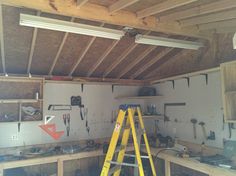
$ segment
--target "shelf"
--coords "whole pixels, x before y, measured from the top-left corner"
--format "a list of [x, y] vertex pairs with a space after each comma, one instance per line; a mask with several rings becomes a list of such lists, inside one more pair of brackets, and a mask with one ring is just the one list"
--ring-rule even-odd
[[116, 99], [151, 99], [155, 98], [162, 97], [162, 95], [158, 95], [154, 96], [120, 96], [114, 98]]
[[44, 101], [41, 99], [37, 99], [39, 100], [35, 99], [0, 99], [0, 103], [36, 103], [40, 101]]

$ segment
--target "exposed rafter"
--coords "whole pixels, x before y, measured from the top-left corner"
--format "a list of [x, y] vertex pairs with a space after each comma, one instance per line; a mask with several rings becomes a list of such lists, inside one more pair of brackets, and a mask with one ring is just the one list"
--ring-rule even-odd
[[235, 9], [231, 9], [233, 10], [224, 11], [216, 13], [206, 15], [197, 17], [194, 17], [186, 19], [180, 21], [181, 26], [189, 26], [193, 25], [202, 24], [213, 22], [226, 20], [231, 19], [232, 19], [236, 18], [236, 11]]
[[142, 18], [157, 14], [158, 14], [165, 11], [169, 10], [185, 5], [198, 1], [200, 0], [168, 0], [166, 1], [165, 1], [161, 3], [159, 3], [148, 8], [141, 10], [137, 12], [137, 16], [138, 18]]
[[149, 68], [159, 60], [164, 57], [171, 52], [174, 48], [167, 48], [165, 49], [159, 53], [158, 54], [157, 56], [151, 59], [150, 60], [150, 61], [145, 64], [138, 70], [133, 74], [129, 77], [132, 79], [135, 79], [136, 78], [145, 71]]
[[20, 7], [24, 7], [50, 13], [63, 15], [67, 16], [71, 16], [83, 19], [102, 22], [105, 23], [123, 26], [126, 26], [141, 29], [168, 33], [194, 37], [201, 38], [209, 39], [209, 35], [199, 33], [198, 29], [194, 27], [186, 29], [181, 29], [181, 26], [177, 23], [165, 24], [167, 23], [158, 23], [155, 17], [151, 16], [144, 19], [137, 18], [136, 14], [132, 12], [121, 10], [123, 11], [117, 11], [115, 15], [110, 15], [108, 8], [103, 6], [89, 3], [89, 2], [84, 5], [83, 8], [78, 9], [77, 3], [74, 1], [56, 0], [58, 1], [44, 0], [33, 1], [25, 0], [1, 0], [1, 3], [14, 6]]
[[114, 40], [112, 44], [110, 46], [103, 54], [92, 67], [88, 70], [87, 77], [90, 77], [94, 72], [100, 65], [111, 52], [115, 46], [119, 43], [119, 40]]
[[209, 4], [202, 5], [184, 10], [183, 10], [165, 15], [160, 17], [160, 21], [172, 21], [177, 20], [184, 19], [192, 17], [206, 14], [220, 11], [235, 8], [236, 6], [236, 1], [234, 0], [221, 0], [211, 3], [207, 3]]
[[132, 58], [134, 59], [127, 65], [126, 66], [126, 67], [122, 69], [120, 73], [118, 74], [117, 78], [121, 78], [123, 76], [131, 70], [139, 63], [149, 54], [156, 49], [156, 46], [151, 46], [149, 47], [141, 54], [136, 58]]
[[136, 47], [138, 44], [136, 43], [132, 45], [125, 50], [116, 60], [117, 61], [112, 62], [112, 63], [105, 71], [103, 75], [103, 77], [105, 77], [109, 75], [113, 70], [114, 69], [130, 54]]
[[86, 4], [89, 0], [77, 0], [77, 6], [80, 7]]
[[214, 29], [215, 30], [216, 28], [216, 31], [219, 27], [219, 29], [222, 28], [236, 27], [236, 19], [230, 19], [232, 20], [227, 20], [223, 21], [215, 22], [204, 24], [202, 24], [198, 25], [199, 30], [201, 31]]
[[[32, 61], [35, 48], [36, 41], [38, 32], [38, 29], [36, 28], [34, 28], [33, 33], [31, 44], [30, 52], [28, 62], [27, 71], [28, 75], [30, 73]], [[39, 10], [37, 13], [37, 16], [40, 16], [41, 12]]]
[[3, 73], [6, 73], [6, 69], [5, 58], [4, 40], [3, 29], [3, 17], [2, 10], [2, 6], [0, 3], [0, 38], [1, 42], [0, 40], [1, 48], [1, 53], [2, 67]]
[[113, 13], [119, 10], [124, 9], [124, 8], [129, 6], [141, 0], [118, 0], [118, 1], [109, 6], [109, 12], [112, 13]]
[[[49, 75], [52, 75], [54, 69], [60, 55], [66, 41], [68, 37], [69, 33], [67, 31], [64, 35], [61, 43], [54, 59], [51, 67], [49, 71]], [[73, 16], [70, 21], [73, 22], [75, 19]]]

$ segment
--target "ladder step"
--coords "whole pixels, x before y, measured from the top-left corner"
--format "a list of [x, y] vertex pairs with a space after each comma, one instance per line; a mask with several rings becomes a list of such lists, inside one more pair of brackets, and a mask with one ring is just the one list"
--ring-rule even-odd
[[123, 128], [126, 130], [132, 128], [130, 127], [132, 126], [128, 125]]
[[112, 175], [114, 173], [118, 170], [122, 168], [120, 167], [122, 166], [118, 165], [113, 167], [109, 170], [108, 175], [108, 176]]
[[[129, 154], [125, 154], [126, 157], [134, 157], [135, 159], [136, 155]], [[149, 156], [141, 156], [141, 158], [145, 159], [149, 159]]]
[[134, 167], [138, 167], [138, 164], [126, 163], [121, 163], [114, 161], [106, 161], [110, 163], [110, 164], [114, 164], [120, 166], [125, 166]]

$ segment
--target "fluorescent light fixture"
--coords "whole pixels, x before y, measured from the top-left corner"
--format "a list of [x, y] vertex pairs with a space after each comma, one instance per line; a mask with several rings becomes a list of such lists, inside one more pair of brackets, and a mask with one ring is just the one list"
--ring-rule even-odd
[[236, 49], [236, 32], [233, 37], [233, 49]]
[[161, 46], [171, 47], [176, 48], [189, 49], [198, 50], [199, 48], [204, 46], [203, 43], [199, 42], [194, 42], [182, 40], [168, 38], [152, 36], [143, 35], [138, 34], [136, 37], [135, 41], [136, 43], [152, 45]]
[[123, 31], [110, 29], [107, 28], [94, 26], [82, 24], [66, 21], [59, 20], [55, 19], [37, 16], [24, 14], [20, 14], [20, 25], [25, 26], [39, 28], [64, 32], [86, 35], [111, 39], [120, 40], [122, 36], [124, 36], [125, 33]]

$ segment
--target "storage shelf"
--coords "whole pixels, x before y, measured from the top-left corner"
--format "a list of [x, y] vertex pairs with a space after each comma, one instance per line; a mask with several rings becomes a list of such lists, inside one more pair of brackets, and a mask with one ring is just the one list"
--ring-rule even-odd
[[41, 99], [37, 99], [39, 100], [35, 99], [0, 99], [0, 103], [36, 103], [40, 101], [44, 101]]
[[154, 96], [120, 96], [114, 98], [116, 99], [151, 99], [155, 98], [162, 97], [162, 95], [158, 95]]

